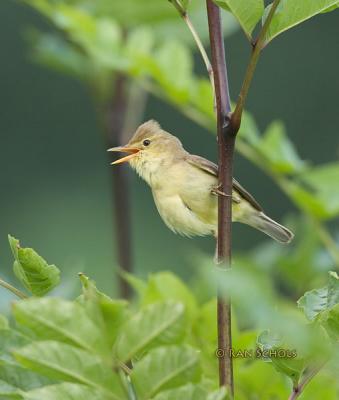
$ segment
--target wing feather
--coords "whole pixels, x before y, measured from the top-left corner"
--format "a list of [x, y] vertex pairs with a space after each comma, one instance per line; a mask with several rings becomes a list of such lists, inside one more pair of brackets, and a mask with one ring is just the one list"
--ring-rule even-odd
[[[192, 165], [203, 170], [212, 175], [218, 177], [218, 165], [202, 157], [195, 155], [187, 155], [187, 161]], [[233, 178], [233, 188], [241, 197], [249, 202], [255, 209], [259, 211], [263, 211], [263, 210], [259, 203], [255, 199], [237, 180]]]

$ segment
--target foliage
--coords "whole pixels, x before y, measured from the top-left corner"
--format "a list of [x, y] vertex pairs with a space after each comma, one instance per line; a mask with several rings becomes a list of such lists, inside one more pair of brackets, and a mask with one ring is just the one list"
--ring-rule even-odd
[[[283, 32], [324, 11], [329, 11], [338, 2], [335, 0], [319, 0], [315, 1], [311, 0], [305, 0], [301, 6], [302, 7], [295, 7], [295, 2], [292, 0], [282, 0], [271, 22], [266, 38], [267, 42], [271, 40]], [[268, 6], [265, 13], [266, 16], [270, 7]]]
[[[81, 273], [82, 294], [73, 301], [52, 297], [33, 297], [13, 303], [14, 325], [1, 316], [0, 339], [0, 392], [3, 399], [79, 399], [87, 397], [105, 399], [153, 399], [157, 400], [178, 399], [228, 399], [224, 389], [218, 389], [216, 362], [216, 349], [216, 300], [211, 296], [221, 273], [206, 262], [201, 271], [207, 299], [201, 302], [185, 284], [169, 272], [160, 272], [150, 276], [146, 282], [134, 277], [130, 280], [137, 291], [136, 302], [130, 304], [110, 298], [98, 290], [93, 282]], [[263, 283], [264, 274], [253, 272], [256, 267], [237, 260], [237, 267], [225, 282], [228, 293], [232, 296], [237, 315], [246, 322], [253, 321], [252, 328], [241, 328], [234, 320], [234, 343], [235, 371], [239, 379], [239, 399], [247, 399], [256, 394], [263, 399], [269, 399], [274, 386], [275, 399], [285, 399], [289, 391], [282, 378], [274, 369], [267, 368], [267, 359], [271, 361], [277, 371], [288, 376], [295, 386], [316, 362], [329, 363], [339, 336], [338, 314], [339, 294], [338, 275], [330, 272], [328, 285], [322, 289], [306, 293], [297, 303], [313, 321], [311, 325], [303, 319], [301, 311], [292, 313], [293, 305], [274, 294], [267, 277]], [[27, 257], [31, 265], [40, 264], [37, 254], [33, 252]], [[325, 370], [317, 379], [327, 383], [329, 371]], [[333, 394], [337, 388], [334, 380], [327, 389]], [[251, 375], [255, 369], [257, 385], [253, 387]], [[269, 329], [257, 338], [257, 330], [264, 327]], [[37, 286], [45, 287], [43, 280], [37, 280]], [[44, 276], [44, 270], [36, 273], [36, 278]], [[308, 391], [309, 400], [318, 398]], [[284, 308], [277, 311], [277, 304], [284, 304]]]
[[9, 241], [15, 261], [13, 266], [14, 272], [17, 277], [26, 288], [29, 291], [34, 295], [41, 296], [47, 293], [60, 282], [60, 270], [54, 265], [50, 265], [31, 248], [22, 248], [20, 245], [18, 240], [9, 235]]
[[[292, 251], [272, 243], [265, 244], [248, 253], [236, 256], [234, 261], [236, 268], [225, 277], [202, 256], [195, 263], [201, 267], [200, 277], [191, 282], [194, 292], [171, 273], [163, 272], [150, 276], [146, 282], [132, 276], [124, 276], [137, 291], [136, 302], [131, 303], [111, 298], [98, 290], [90, 279], [81, 274], [82, 294], [73, 301], [56, 298], [35, 297], [16, 302], [13, 307], [14, 323], [9, 323], [4, 316], [0, 320], [0, 396], [5, 399], [94, 399], [217, 400], [227, 399], [227, 393], [217, 388], [216, 336], [216, 301], [213, 296], [217, 280], [224, 282], [225, 290], [231, 295], [237, 318], [234, 324], [235, 373], [237, 381], [237, 399], [286, 399], [292, 387], [296, 388], [321, 368], [320, 373], [305, 391], [309, 400], [319, 399], [319, 386], [322, 399], [334, 399], [338, 390], [335, 375], [338, 361], [339, 313], [339, 291], [337, 274], [331, 271], [327, 287], [309, 290], [322, 284], [324, 273], [332, 268], [332, 262], [324, 251], [324, 245], [337, 267], [339, 263], [338, 247], [326, 229], [325, 221], [339, 217], [338, 162], [315, 166], [301, 159], [282, 122], [274, 121], [261, 133], [251, 114], [244, 113], [236, 150], [268, 174], [303, 213], [302, 217], [293, 219], [297, 237]], [[99, 106], [110, 100], [112, 83], [117, 74], [124, 74], [144, 90], [167, 102], [209, 131], [214, 132], [215, 120], [210, 82], [194, 73], [194, 58], [190, 47], [192, 40], [182, 41], [183, 23], [170, 3], [154, 0], [144, 3], [133, 0], [125, 2], [73, 0], [35, 0], [28, 3], [55, 25], [58, 31], [51, 33], [31, 32], [34, 60], [79, 79], [90, 87]], [[18, 279], [33, 296], [43, 296], [59, 283], [59, 271], [40, 257], [34, 250], [21, 248], [17, 239], [9, 238], [15, 260], [14, 271]], [[266, 44], [286, 30], [317, 14], [330, 11], [337, 7], [337, 1], [305, 0], [297, 7], [289, 0], [282, 0], [266, 34]], [[241, 1], [215, 0], [218, 4], [232, 14], [250, 40], [260, 20], [264, 22], [271, 6], [265, 8], [262, 0]], [[204, 12], [199, 1], [182, 1], [193, 22], [205, 21]], [[280, 292], [300, 298], [297, 309]], [[197, 24], [203, 42], [207, 37], [206, 25]], [[279, 350], [290, 355], [281, 358]], [[279, 281], [279, 290], [273, 285]]]
[[[277, 36], [287, 30], [320, 13], [334, 10], [338, 5], [337, 0], [303, 0], [296, 8], [294, 0], [281, 0], [271, 22], [269, 29], [266, 35], [266, 42], [270, 41]], [[245, 0], [238, 1], [226, 0], [214, 0], [217, 4], [233, 14], [241, 26], [248, 37], [251, 38], [253, 30], [261, 18], [263, 24], [272, 6], [273, 2], [264, 9], [264, 0], [252, 0], [249, 2]]]
[[[109, 95], [107, 89], [111, 87], [106, 81], [112, 78], [112, 73], [120, 72], [128, 74], [142, 88], [173, 105], [181, 112], [214, 133], [215, 120], [211, 87], [208, 79], [195, 75], [193, 71], [193, 57], [189, 47], [171, 35], [165, 40], [157, 40], [156, 29], [146, 26], [139, 26], [129, 31], [123, 40], [123, 30], [114, 19], [88, 12], [88, 8], [80, 7], [76, 8], [65, 2], [51, 2], [46, 0], [33, 3], [35, 7], [46, 16], [61, 30], [65, 33], [69, 40], [57, 34], [36, 34], [32, 36], [35, 58], [51, 67], [58, 69], [76, 76], [94, 87], [101, 100]], [[237, 150], [264, 171], [269, 174], [296, 205], [316, 220], [325, 220], [339, 216], [339, 196], [329, 195], [328, 191], [335, 188], [336, 177], [339, 172], [339, 165], [336, 163], [315, 167], [301, 160], [293, 144], [288, 138], [282, 122], [274, 120], [262, 135], [252, 116], [246, 113], [243, 118], [237, 145]], [[291, 26], [322, 11], [327, 4], [332, 5], [333, 1], [312, 1], [312, 13], [306, 3], [302, 16], [294, 15], [293, 8], [282, 2], [277, 14], [293, 22]], [[243, 7], [247, 13], [254, 12], [255, 8]], [[247, 22], [250, 17], [246, 14], [244, 18]], [[232, 10], [232, 1], [227, 7]], [[337, 253], [334, 257], [339, 262], [339, 257]]]
[[250, 38], [253, 30], [261, 18], [263, 14], [264, 10], [264, 1], [262, 0], [241, 1], [227, 0], [217, 0], [216, 3], [221, 7], [232, 13], [236, 18], [244, 31], [248, 36]]

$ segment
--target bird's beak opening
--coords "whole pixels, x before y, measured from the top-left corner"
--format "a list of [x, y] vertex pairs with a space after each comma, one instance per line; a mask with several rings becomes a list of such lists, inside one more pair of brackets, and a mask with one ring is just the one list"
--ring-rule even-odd
[[126, 162], [130, 160], [136, 156], [139, 153], [140, 149], [126, 146], [121, 146], [117, 147], [114, 147], [107, 150], [108, 151], [113, 152], [117, 152], [128, 153], [130, 154], [117, 160], [111, 163], [111, 165], [114, 165]]

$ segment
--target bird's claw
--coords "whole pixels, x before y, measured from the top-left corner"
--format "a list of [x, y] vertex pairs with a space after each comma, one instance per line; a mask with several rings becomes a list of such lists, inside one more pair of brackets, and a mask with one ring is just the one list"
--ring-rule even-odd
[[220, 186], [219, 186], [215, 188], [213, 188], [211, 189], [211, 193], [217, 195], [223, 196], [226, 197], [232, 197], [232, 195], [227, 194], [224, 192], [220, 190]]

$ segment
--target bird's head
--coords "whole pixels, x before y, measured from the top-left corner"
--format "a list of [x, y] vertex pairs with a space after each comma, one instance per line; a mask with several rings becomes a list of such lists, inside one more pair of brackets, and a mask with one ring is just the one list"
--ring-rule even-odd
[[135, 133], [127, 144], [123, 146], [113, 147], [107, 151], [127, 153], [127, 155], [113, 162], [112, 165], [129, 162], [132, 167], [136, 169], [139, 174], [145, 178], [150, 172], [154, 172], [161, 166], [166, 167], [166, 164], [175, 158], [180, 156], [183, 152], [185, 152], [179, 139], [165, 131], [161, 129], [159, 123], [153, 120], [149, 120], [138, 127]]

